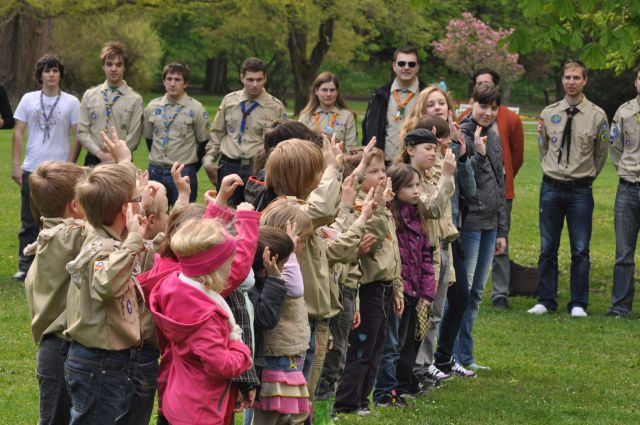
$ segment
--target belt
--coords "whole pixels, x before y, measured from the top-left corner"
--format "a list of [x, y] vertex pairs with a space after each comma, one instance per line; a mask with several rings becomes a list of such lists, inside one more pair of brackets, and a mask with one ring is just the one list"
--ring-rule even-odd
[[[149, 166], [152, 167], [159, 169], [166, 170], [171, 170], [171, 169], [173, 165], [168, 165], [153, 163], [149, 163]], [[192, 163], [194, 164], [185, 164], [185, 166], [194, 166], [198, 164], [196, 163]]]
[[640, 188], [640, 182], [631, 182], [626, 180], [622, 178], [620, 178], [619, 181], [620, 184], [627, 186], [633, 187]]
[[593, 178], [588, 177], [580, 179], [563, 181], [552, 178], [546, 175], [543, 175], [543, 181], [554, 186], [558, 188], [564, 189], [583, 188], [590, 187], [593, 182]]
[[253, 158], [246, 158], [238, 159], [230, 158], [224, 155], [221, 155], [220, 159], [230, 163], [233, 163], [238, 164], [244, 167], [251, 166], [253, 162]]

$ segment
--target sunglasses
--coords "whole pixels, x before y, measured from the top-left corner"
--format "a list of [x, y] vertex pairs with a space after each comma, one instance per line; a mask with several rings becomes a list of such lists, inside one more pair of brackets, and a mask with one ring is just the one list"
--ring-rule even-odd
[[404, 61], [399, 61], [396, 63], [398, 67], [403, 68], [408, 66], [410, 68], [414, 68], [417, 66], [417, 62], [411, 61], [408, 62]]

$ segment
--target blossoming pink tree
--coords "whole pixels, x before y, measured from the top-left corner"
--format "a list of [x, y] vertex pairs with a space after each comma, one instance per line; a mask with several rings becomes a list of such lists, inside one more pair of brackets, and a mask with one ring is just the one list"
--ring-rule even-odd
[[475, 70], [485, 67], [495, 70], [506, 84], [518, 80], [524, 72], [523, 66], [518, 63], [519, 54], [508, 53], [508, 44], [499, 42], [512, 33], [514, 29], [502, 30], [495, 30], [468, 12], [464, 12], [461, 19], [453, 19], [448, 22], [446, 37], [432, 43], [436, 55], [443, 59], [446, 66], [453, 70], [464, 73], [470, 80]]

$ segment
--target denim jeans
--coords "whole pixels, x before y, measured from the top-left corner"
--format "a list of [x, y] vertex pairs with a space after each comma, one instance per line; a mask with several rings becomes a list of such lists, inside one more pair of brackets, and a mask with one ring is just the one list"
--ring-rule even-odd
[[[171, 174], [171, 167], [163, 166], [158, 166], [150, 163], [148, 166], [149, 175], [149, 179], [161, 183], [166, 188], [168, 201], [170, 206], [174, 205], [178, 197], [178, 192], [172, 177]], [[181, 175], [184, 176], [189, 176], [190, 187], [191, 191], [189, 201], [194, 203], [197, 198], [198, 192], [198, 185], [197, 176], [198, 164], [189, 164], [184, 166]]]
[[65, 425], [69, 423], [70, 416], [69, 415], [71, 404], [65, 381], [64, 365], [70, 345], [69, 342], [52, 334], [44, 335], [39, 347], [36, 357], [36, 370], [39, 386], [39, 425]]
[[128, 376], [128, 364], [130, 356], [130, 350], [110, 351], [86, 347], [75, 342], [71, 346], [65, 365], [65, 377], [72, 402], [70, 425], [113, 425], [127, 413], [133, 389]]
[[506, 240], [506, 245], [504, 253], [499, 255], [495, 255], [493, 260], [492, 277], [492, 290], [491, 297], [492, 301], [502, 298], [507, 299], [509, 294], [510, 274], [509, 243], [508, 233], [510, 228], [512, 207], [513, 200], [508, 198], [505, 202], [506, 227], [507, 231]]
[[590, 264], [589, 247], [592, 231], [592, 216], [594, 205], [594, 201], [591, 187], [576, 187], [568, 189], [559, 188], [553, 185], [543, 181], [541, 186], [540, 198], [539, 222], [541, 242], [541, 250], [538, 265], [538, 302], [543, 305], [549, 310], [555, 311], [557, 307], [558, 263], [558, 252], [565, 216], [567, 222], [571, 251], [570, 289], [571, 299], [567, 306], [569, 311], [575, 306], [586, 308], [588, 304], [589, 276]]
[[336, 384], [345, 365], [349, 333], [353, 322], [355, 311], [355, 301], [357, 289], [340, 286], [343, 309], [338, 315], [330, 319], [330, 331], [333, 338], [333, 345], [331, 350], [327, 352], [316, 396], [316, 399], [323, 400], [335, 397]]
[[473, 352], [474, 343], [472, 334], [482, 298], [492, 264], [497, 233], [496, 228], [490, 230], [462, 231], [460, 235], [460, 240], [465, 257], [465, 265], [467, 269], [467, 279], [469, 283], [469, 301], [461, 322], [457, 340], [454, 347], [454, 354], [458, 362], [465, 366], [474, 362]]
[[619, 183], [617, 190], [614, 209], [614, 223], [616, 243], [616, 253], [613, 274], [613, 282], [610, 311], [622, 315], [629, 315], [632, 310], [634, 291], [634, 276], [635, 264], [634, 259], [640, 226], [640, 187]]
[[467, 278], [467, 271], [465, 264], [464, 252], [460, 242], [457, 240], [452, 243], [452, 259], [457, 281], [452, 285], [448, 287], [446, 304], [438, 332], [437, 346], [434, 358], [435, 365], [442, 371], [447, 372], [451, 371], [451, 362], [453, 355], [454, 345], [457, 338], [464, 314], [467, 308], [469, 300], [469, 284]]
[[375, 389], [373, 395], [373, 400], [377, 402], [381, 401], [385, 395], [389, 394], [396, 389], [398, 382], [396, 370], [400, 356], [400, 352], [406, 343], [415, 345], [415, 317], [413, 321], [414, 325], [412, 335], [408, 336], [409, 332], [409, 326], [412, 316], [415, 316], [415, 309], [417, 302], [417, 298], [411, 297], [404, 295], [404, 308], [402, 316], [399, 318], [392, 314], [388, 316], [386, 338], [384, 342], [384, 350], [378, 367], [378, 371], [375, 383]]
[[132, 349], [132, 354], [129, 363], [129, 375], [132, 386], [132, 392], [129, 410], [124, 417], [116, 422], [120, 425], [129, 425], [148, 424], [153, 410], [155, 394], [157, 387], [159, 349], [152, 345], [148, 344], [138, 349]]
[[21, 222], [18, 235], [19, 245], [18, 260], [19, 258], [18, 270], [26, 272], [28, 271], [35, 256], [28, 256], [23, 254], [23, 250], [30, 244], [36, 241], [39, 231], [38, 223], [36, 222], [32, 212], [30, 197], [29, 178], [31, 172], [23, 171], [22, 177], [21, 194], [21, 203], [20, 216]]
[[[222, 157], [219, 162], [218, 179], [218, 188], [219, 190], [220, 184], [225, 176], [233, 174], [238, 174], [245, 184], [250, 176], [252, 175], [253, 167], [253, 162], [243, 165], [238, 161], [235, 161]], [[238, 188], [228, 202], [231, 207], [234, 208], [239, 204], [245, 200], [243, 188]]]

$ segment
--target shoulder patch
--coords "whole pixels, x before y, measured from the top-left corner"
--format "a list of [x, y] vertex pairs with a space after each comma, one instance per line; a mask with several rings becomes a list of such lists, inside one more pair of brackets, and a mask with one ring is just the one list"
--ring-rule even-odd
[[210, 119], [209, 118], [209, 116], [207, 112], [205, 111], [203, 114], [203, 118], [206, 120]]
[[104, 260], [94, 261], [94, 270], [98, 270], [104, 268], [108, 263], [108, 261]]

